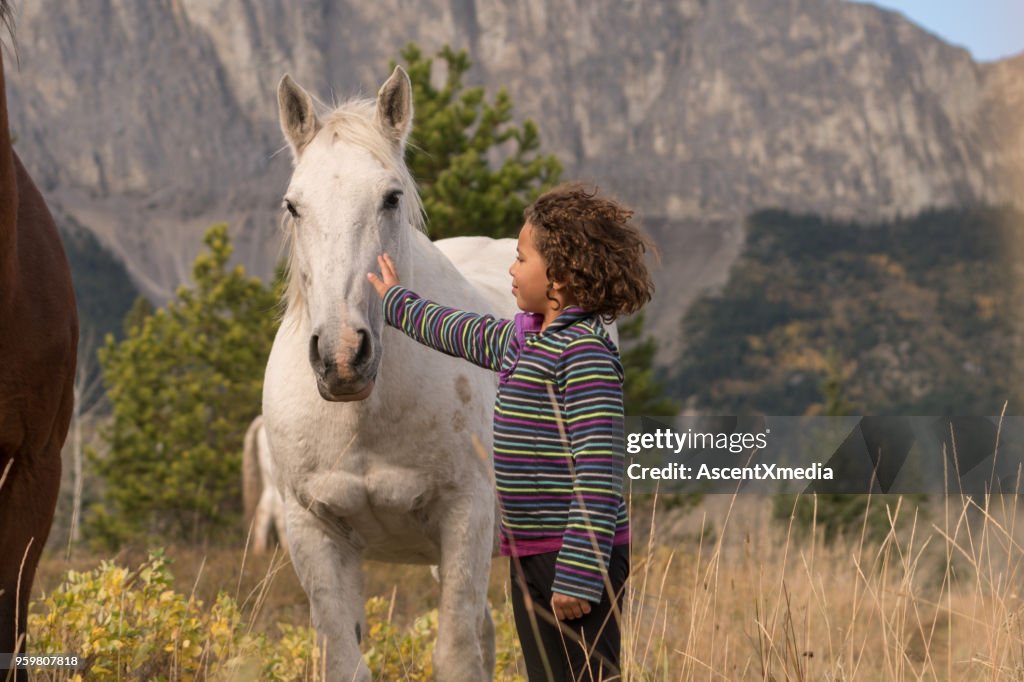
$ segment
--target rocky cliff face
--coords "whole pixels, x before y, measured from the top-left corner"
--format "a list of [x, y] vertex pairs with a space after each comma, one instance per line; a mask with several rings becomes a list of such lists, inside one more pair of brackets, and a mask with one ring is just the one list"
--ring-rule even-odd
[[328, 101], [360, 93], [372, 96], [403, 44], [415, 40], [429, 54], [445, 42], [471, 50], [473, 81], [509, 88], [519, 116], [536, 120], [546, 149], [558, 153], [570, 176], [597, 181], [637, 207], [664, 252], [658, 294], [648, 316], [662, 340], [662, 360], [673, 355], [682, 309], [701, 289], [721, 283], [743, 242], [742, 217], [755, 208], [770, 206], [866, 219], [916, 212], [923, 207], [1017, 201], [1024, 174], [1024, 58], [984, 65], [892, 12], [843, 0], [635, 0], [611, 3], [474, 0], [428, 0], [424, 3], [260, 0], [37, 0], [19, 4], [19, 71], [9, 61], [10, 106], [19, 151], [49, 196], [121, 255], [140, 284], [154, 297], [167, 297], [182, 280], [210, 222], [231, 221], [240, 259], [265, 276], [280, 253], [277, 210], [290, 169], [276, 119], [275, 87], [285, 71]]

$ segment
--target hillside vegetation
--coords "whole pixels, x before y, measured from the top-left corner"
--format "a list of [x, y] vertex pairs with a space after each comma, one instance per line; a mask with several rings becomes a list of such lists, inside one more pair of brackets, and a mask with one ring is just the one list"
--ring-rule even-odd
[[879, 224], [846, 223], [780, 211], [761, 211], [749, 217], [746, 245], [722, 290], [699, 298], [684, 316], [682, 331], [688, 342], [670, 391], [702, 410], [726, 414], [749, 413], [796, 415], [821, 412], [830, 349], [838, 356], [848, 400], [859, 413], [914, 415], [958, 414], [997, 415], [1009, 400], [1007, 415], [1021, 412], [1020, 372], [1015, 362], [1018, 341], [1019, 275], [1016, 234], [1024, 223], [1024, 213], [1010, 208], [972, 208], [929, 211], [912, 217]]

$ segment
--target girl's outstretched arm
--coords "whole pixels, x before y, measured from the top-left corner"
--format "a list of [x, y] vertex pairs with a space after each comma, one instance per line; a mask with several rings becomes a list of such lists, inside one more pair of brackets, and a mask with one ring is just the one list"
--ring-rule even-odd
[[402, 286], [389, 256], [385, 254], [377, 257], [381, 268], [381, 278], [368, 272], [368, 279], [382, 299], [386, 322], [422, 344], [447, 354], [465, 359], [487, 369], [499, 371], [505, 350], [514, 330], [514, 321], [445, 307], [423, 298]]

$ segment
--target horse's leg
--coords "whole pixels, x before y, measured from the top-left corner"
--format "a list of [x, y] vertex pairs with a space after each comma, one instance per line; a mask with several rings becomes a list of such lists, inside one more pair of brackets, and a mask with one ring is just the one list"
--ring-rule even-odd
[[274, 490], [272, 501], [271, 510], [271, 514], [277, 536], [278, 543], [284, 552], [288, 552], [288, 544], [285, 525], [285, 515], [283, 502], [279, 493]]
[[[11, 457], [0, 450], [0, 477], [3, 477], [5, 468], [11, 463], [0, 491], [0, 518], [11, 519], [17, 517], [17, 523], [0, 523], [0, 544], [4, 555], [0, 561], [0, 644], [0, 653], [20, 653], [24, 651], [25, 641], [21, 636], [25, 633], [27, 601], [19, 597], [19, 584], [22, 598], [31, 585], [38, 556], [40, 541], [33, 537], [32, 526], [36, 525], [36, 519], [23, 515], [30, 510], [30, 489], [20, 474], [26, 463], [23, 455], [15, 454]], [[19, 669], [13, 678], [19, 682], [27, 681], [27, 672]], [[0, 680], [8, 680], [9, 668], [0, 666]]]
[[485, 672], [489, 670], [492, 676], [495, 668], [496, 660], [496, 644], [495, 629], [489, 604], [485, 603], [481, 624], [481, 645], [483, 653], [484, 665]]
[[256, 507], [253, 519], [254, 528], [253, 539], [253, 552], [256, 554], [263, 554], [267, 552], [269, 548], [269, 537], [270, 527], [274, 520], [272, 517], [272, 507], [273, 501], [270, 497], [270, 492], [269, 488], [264, 488], [259, 501]]
[[[17, 522], [0, 524], [0, 547], [5, 555], [0, 562], [0, 628], [0, 653], [21, 652], [25, 650], [24, 636], [27, 630], [27, 615], [36, 569], [50, 529], [59, 487], [60, 472], [59, 444], [51, 443], [46, 453], [39, 452], [35, 461], [21, 453], [17, 454], [0, 491], [0, 516]], [[13, 678], [19, 682], [28, 681], [27, 670], [18, 670]], [[7, 458], [0, 457], [0, 477], [6, 464]], [[0, 675], [0, 680], [6, 679], [6, 668]], [[34, 471], [28, 471], [31, 464], [36, 464]]]
[[365, 620], [360, 551], [338, 527], [331, 526], [290, 498], [285, 500], [286, 530], [291, 559], [301, 583], [308, 597], [322, 655], [326, 651], [326, 679], [330, 682], [370, 682], [371, 675], [362, 658], [359, 646]]
[[[480, 616], [487, 607], [487, 591], [493, 531], [493, 500], [485, 495], [465, 495], [445, 509], [441, 534], [441, 561], [439, 568], [441, 583], [438, 638], [434, 654], [434, 664], [437, 679], [454, 682], [475, 682], [494, 679], [494, 657], [482, 643], [485, 626]], [[493, 626], [490, 633], [490, 651], [494, 649]]]

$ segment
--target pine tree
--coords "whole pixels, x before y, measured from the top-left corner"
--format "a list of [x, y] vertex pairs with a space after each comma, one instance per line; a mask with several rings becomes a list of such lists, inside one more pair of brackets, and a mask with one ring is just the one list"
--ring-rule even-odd
[[825, 355], [826, 367], [825, 377], [822, 382], [822, 391], [825, 399], [824, 406], [824, 416], [839, 417], [849, 415], [853, 409], [851, 404], [844, 398], [843, 393], [846, 376], [841, 356], [834, 347], [829, 347]]
[[624, 394], [625, 414], [639, 416], [674, 416], [680, 411], [680, 405], [666, 396], [664, 388], [654, 377], [653, 360], [658, 345], [653, 337], [647, 336], [641, 340], [645, 314], [640, 313], [627, 320], [619, 321], [618, 326], [622, 361], [625, 373]]
[[[431, 82], [434, 59], [424, 58], [416, 44], [409, 44], [401, 54], [412, 83], [414, 111], [414, 128], [410, 140], [408, 165], [419, 186], [432, 239], [466, 235], [481, 235], [495, 237], [516, 237], [523, 221], [523, 211], [535, 198], [558, 182], [562, 167], [555, 155], [539, 155], [540, 140], [537, 126], [527, 118], [519, 128], [512, 123], [512, 101], [504, 88], [498, 90], [493, 103], [486, 102], [484, 87], [466, 87], [462, 80], [472, 65], [465, 50], [456, 52], [446, 45], [437, 55], [446, 65], [445, 84], [437, 89]], [[491, 156], [501, 156], [504, 160], [492, 171]]]
[[246, 427], [260, 409], [264, 370], [275, 332], [277, 293], [256, 278], [247, 276], [242, 266], [226, 267], [232, 251], [225, 224], [213, 226], [203, 239], [207, 249], [193, 263], [194, 288], [180, 287], [174, 300], [147, 316], [144, 304], [137, 304], [127, 322], [123, 342], [109, 335], [99, 355], [113, 415], [103, 435], [109, 446], [107, 455], [91, 457], [105, 485], [105, 506], [93, 508], [90, 531], [110, 544], [144, 536], [193, 541], [208, 538], [237, 521], [240, 508], [239, 480], [242, 441]]

